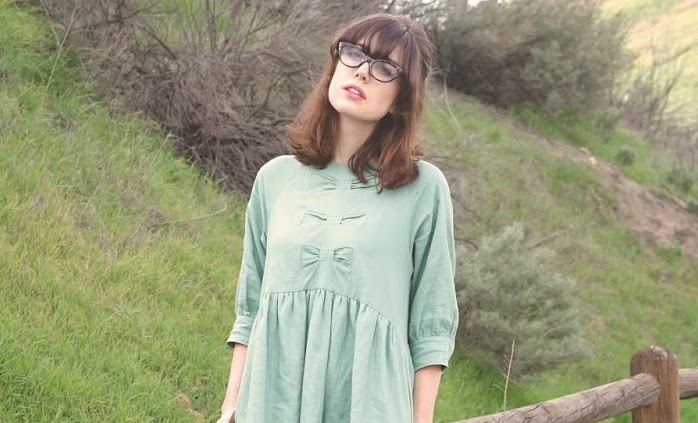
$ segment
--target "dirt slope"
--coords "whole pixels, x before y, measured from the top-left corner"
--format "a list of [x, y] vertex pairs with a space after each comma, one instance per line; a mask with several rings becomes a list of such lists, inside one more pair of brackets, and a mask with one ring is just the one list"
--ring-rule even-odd
[[614, 196], [613, 211], [631, 227], [639, 232], [645, 246], [663, 246], [680, 245], [683, 255], [690, 258], [698, 259], [698, 216], [687, 212], [685, 203], [680, 199], [652, 192], [644, 186], [625, 176], [619, 168], [613, 164], [595, 157], [585, 148], [580, 148], [554, 140], [546, 140], [539, 137], [533, 137], [549, 145], [552, 154], [557, 157], [566, 157], [576, 162], [584, 163], [597, 169], [602, 178], [604, 185]]

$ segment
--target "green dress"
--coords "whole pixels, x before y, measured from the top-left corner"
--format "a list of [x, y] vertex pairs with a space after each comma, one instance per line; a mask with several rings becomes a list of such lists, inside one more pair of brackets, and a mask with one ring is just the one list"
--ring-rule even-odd
[[237, 287], [235, 309], [237, 316], [227, 342], [246, 344], [248, 348], [236, 413], [238, 423], [300, 422], [305, 423], [412, 423], [412, 393], [415, 371], [430, 364], [446, 367], [454, 349], [458, 315], [454, 284], [455, 258], [452, 205], [448, 184], [441, 171], [429, 162], [418, 161], [419, 177], [408, 185], [378, 194], [375, 177], [367, 173], [369, 184], [362, 184], [347, 165], [332, 161], [323, 170], [303, 164], [290, 154], [269, 160], [257, 174], [246, 211], [243, 258]]

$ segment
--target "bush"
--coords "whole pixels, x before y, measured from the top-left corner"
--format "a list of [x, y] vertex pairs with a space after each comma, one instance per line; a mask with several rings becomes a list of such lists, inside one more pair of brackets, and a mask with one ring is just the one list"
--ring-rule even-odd
[[667, 173], [667, 181], [684, 193], [689, 194], [692, 190], [693, 186], [698, 178], [698, 169], [694, 166], [690, 164], [682, 162], [676, 162]]
[[635, 159], [635, 154], [630, 148], [626, 146], [621, 146], [615, 156], [616, 161], [622, 165], [629, 166], [633, 164]]
[[428, 19], [432, 34], [437, 44], [439, 65], [448, 84], [465, 93], [501, 107], [526, 103], [546, 108], [590, 108], [605, 104], [618, 74], [631, 63], [624, 45], [625, 28], [618, 16], [603, 20], [600, 6], [593, 2], [582, 0], [561, 1], [555, 0], [513, 0], [509, 2], [484, 1], [473, 7], [466, 6], [462, 0], [447, 0], [441, 13], [433, 13]]
[[697, 215], [698, 215], [698, 199], [695, 199], [691, 198], [687, 200], [686, 206], [686, 210], [690, 213]]
[[515, 353], [511, 366], [512, 375], [527, 375], [562, 363], [580, 359], [587, 354], [588, 348], [580, 336], [576, 310], [572, 300], [574, 281], [553, 271], [550, 263], [553, 253], [549, 248], [531, 247], [524, 242], [524, 229], [522, 224], [516, 223], [507, 227], [497, 236], [485, 238], [478, 252], [462, 254], [457, 273], [457, 286], [461, 316], [459, 339], [465, 349], [486, 362], [505, 370], [513, 341], [515, 341]]

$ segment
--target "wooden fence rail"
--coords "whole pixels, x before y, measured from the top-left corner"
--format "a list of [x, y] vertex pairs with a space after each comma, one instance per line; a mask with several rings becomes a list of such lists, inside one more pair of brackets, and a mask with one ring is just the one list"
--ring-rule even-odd
[[680, 398], [685, 399], [698, 397], [698, 368], [694, 368], [690, 369], [683, 369], [679, 370], [680, 388]]
[[676, 356], [665, 348], [651, 346], [638, 351], [633, 357], [630, 363], [631, 377], [584, 391], [532, 405], [485, 416], [459, 421], [453, 423], [591, 423], [631, 411], [633, 423], [680, 423], [679, 400], [698, 397], [698, 368], [686, 369], [678, 369]]

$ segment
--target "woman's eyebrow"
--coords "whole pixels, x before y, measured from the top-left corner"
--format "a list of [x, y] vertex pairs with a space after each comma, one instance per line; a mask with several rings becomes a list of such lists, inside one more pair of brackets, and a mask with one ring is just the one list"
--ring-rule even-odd
[[370, 46], [368, 47], [364, 44], [357, 42], [356, 41], [355, 45], [361, 49], [363, 53], [371, 56], [375, 59], [380, 60], [386, 60], [391, 62], [397, 65], [397, 61], [393, 60], [388, 53], [388, 55], [380, 55], [376, 53], [378, 52], [370, 52]]
[[[377, 60], [385, 60], [393, 62], [396, 62], [390, 58], [390, 54], [381, 54], [380, 55], [378, 51], [372, 51], [374, 52], [370, 52], [370, 54], [373, 58]], [[362, 49], [366, 54], [369, 54], [367, 51]]]

